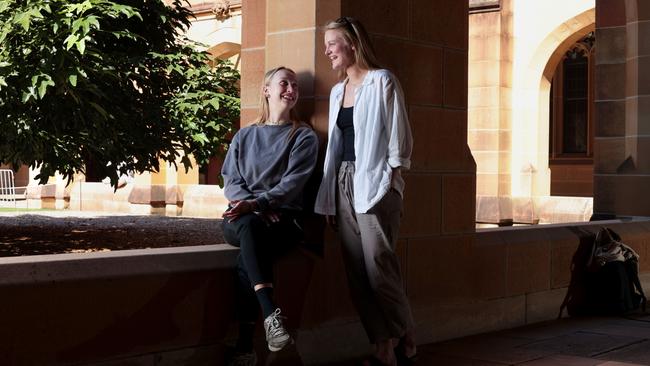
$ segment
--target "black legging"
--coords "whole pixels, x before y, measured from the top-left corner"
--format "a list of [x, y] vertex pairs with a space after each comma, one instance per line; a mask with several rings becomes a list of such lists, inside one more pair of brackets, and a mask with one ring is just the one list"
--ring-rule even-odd
[[223, 234], [228, 243], [240, 248], [237, 263], [238, 282], [236, 292], [237, 309], [238, 317], [241, 322], [256, 322], [259, 307], [254, 290], [254, 285], [273, 282], [273, 264], [276, 259], [292, 248], [302, 239], [303, 233], [295, 221], [298, 217], [297, 212], [283, 211], [280, 214], [280, 223], [268, 224], [256, 214], [252, 213], [243, 215], [234, 221], [230, 222], [225, 218], [222, 223]]

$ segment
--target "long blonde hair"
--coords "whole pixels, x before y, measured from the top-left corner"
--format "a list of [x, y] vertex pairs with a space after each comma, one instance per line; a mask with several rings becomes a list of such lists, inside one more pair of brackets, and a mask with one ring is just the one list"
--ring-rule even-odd
[[[345, 16], [329, 22], [325, 26], [325, 30], [336, 30], [340, 31], [343, 37], [349, 45], [354, 46], [355, 63], [363, 69], [373, 70], [382, 68], [376, 57], [373, 47], [368, 34], [362, 24], [354, 18]], [[343, 69], [339, 71], [339, 79], [342, 80], [347, 76], [346, 71]]]
[[[270, 119], [270, 109], [268, 99], [264, 92], [264, 88], [268, 86], [277, 72], [284, 70], [296, 74], [292, 69], [283, 66], [279, 66], [266, 72], [260, 92], [260, 109], [258, 117], [254, 120], [253, 124], [260, 126], [264, 125]], [[288, 139], [291, 139], [299, 127], [304, 126], [313, 127], [308, 123], [301, 121], [294, 106], [289, 113], [289, 118], [293, 125], [292, 129], [289, 135]]]

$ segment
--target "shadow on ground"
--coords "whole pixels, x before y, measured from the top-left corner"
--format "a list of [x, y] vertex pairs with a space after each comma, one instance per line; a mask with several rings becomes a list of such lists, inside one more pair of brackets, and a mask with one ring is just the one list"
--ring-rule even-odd
[[170, 247], [217, 244], [223, 243], [220, 226], [221, 219], [152, 216], [73, 216], [57, 217], [39, 214], [20, 214], [0, 217], [0, 257], [69, 253], [77, 253], [103, 251]]

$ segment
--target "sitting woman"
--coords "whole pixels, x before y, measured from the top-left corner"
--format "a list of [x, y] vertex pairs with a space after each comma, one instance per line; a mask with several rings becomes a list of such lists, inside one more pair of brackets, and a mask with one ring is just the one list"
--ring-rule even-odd
[[255, 123], [238, 131], [233, 138], [222, 169], [225, 195], [229, 202], [229, 208], [224, 214], [222, 223], [224, 236], [228, 243], [240, 248], [237, 267], [239, 281], [236, 296], [240, 331], [232, 364], [255, 364], [256, 357], [253, 348], [253, 336], [259, 308], [261, 307], [268, 348], [272, 351], [279, 351], [292, 341], [283, 323], [283, 316], [273, 300], [273, 263], [281, 255], [296, 245], [303, 237], [300, 221], [303, 199], [303, 189], [315, 166], [318, 153], [318, 139], [311, 126], [298, 120], [294, 109], [299, 96], [296, 72], [284, 67], [279, 67], [266, 72], [262, 90], [260, 115]]

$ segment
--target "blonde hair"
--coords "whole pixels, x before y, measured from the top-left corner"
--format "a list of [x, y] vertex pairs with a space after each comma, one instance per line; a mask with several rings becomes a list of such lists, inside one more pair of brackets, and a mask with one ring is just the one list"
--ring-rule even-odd
[[[382, 68], [377, 59], [368, 34], [362, 24], [357, 20], [351, 17], [344, 17], [328, 22], [325, 26], [325, 30], [336, 30], [340, 31], [345, 41], [350, 45], [354, 47], [354, 51], [355, 63], [361, 68], [369, 70], [373, 70]], [[345, 70], [339, 70], [339, 79], [342, 80], [347, 76]]]
[[[270, 109], [268, 99], [264, 92], [264, 88], [268, 86], [273, 78], [279, 71], [284, 70], [296, 75], [295, 71], [289, 68], [283, 66], [279, 66], [266, 72], [261, 88], [260, 99], [260, 111], [258, 116], [253, 123], [258, 126], [264, 125], [270, 119]], [[299, 127], [306, 126], [312, 128], [310, 124], [301, 121], [295, 108], [290, 109], [289, 116], [291, 123], [292, 121], [293, 126], [288, 138], [291, 139]]]

